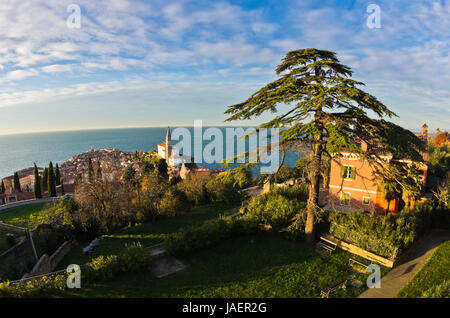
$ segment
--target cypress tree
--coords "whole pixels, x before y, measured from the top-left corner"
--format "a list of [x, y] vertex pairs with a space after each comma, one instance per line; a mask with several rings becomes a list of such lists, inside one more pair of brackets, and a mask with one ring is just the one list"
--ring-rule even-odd
[[49, 163], [48, 174], [48, 196], [51, 197], [56, 197], [56, 190], [55, 177], [55, 173], [54, 171], [52, 162]]
[[60, 185], [61, 183], [61, 179], [59, 167], [58, 163], [56, 163], [55, 172], [55, 182], [56, 186]]
[[6, 190], [5, 187], [3, 179], [1, 182], [1, 186], [0, 187], [1, 193], [5, 193]]
[[21, 189], [19, 177], [17, 172], [15, 172], [14, 175], [14, 189], [21, 191]]
[[48, 182], [48, 168], [45, 168], [43, 175], [41, 179], [41, 191], [45, 191], [48, 190], [48, 186], [47, 188]]
[[102, 178], [102, 174], [101, 165], [100, 161], [97, 161], [97, 169], [96, 176], [98, 180], [101, 180]]
[[91, 182], [94, 180], [94, 170], [92, 165], [92, 161], [91, 158], [89, 158], [88, 163], [88, 181]]
[[34, 194], [36, 199], [38, 199], [42, 198], [41, 185], [41, 183], [36, 163], [34, 163]]
[[64, 196], [65, 194], [65, 192], [63, 182], [61, 182], [61, 195]]

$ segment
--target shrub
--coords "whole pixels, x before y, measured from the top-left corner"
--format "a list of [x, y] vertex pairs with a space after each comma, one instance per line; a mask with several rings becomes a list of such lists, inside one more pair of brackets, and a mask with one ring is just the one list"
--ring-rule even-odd
[[290, 198], [288, 194], [293, 194], [288, 190], [279, 188], [275, 188], [267, 193], [253, 198], [246, 210], [245, 218], [255, 220], [264, 224], [268, 224], [277, 229], [281, 229], [289, 225], [293, 217], [302, 211], [305, 207], [305, 203], [299, 201], [294, 198]]
[[209, 203], [210, 199], [207, 190], [206, 186], [212, 178], [211, 176], [203, 174], [189, 174], [182, 182], [178, 184], [179, 189], [185, 193], [189, 201], [195, 206], [203, 204]]
[[167, 191], [160, 202], [158, 209], [158, 214], [167, 217], [171, 217], [189, 212], [191, 207], [191, 205], [185, 193], [179, 190], [171, 188]]
[[238, 203], [243, 200], [243, 195], [229, 183], [225, 183], [219, 179], [214, 179], [209, 182], [206, 186], [207, 191], [211, 199], [216, 202], [223, 202], [229, 205], [234, 205]]
[[285, 165], [282, 165], [278, 171], [273, 176], [273, 178], [274, 182], [278, 183], [282, 183], [287, 181], [293, 178], [297, 177], [296, 172], [295, 170]]
[[133, 243], [129, 245], [126, 245], [126, 249], [122, 254], [119, 259], [120, 271], [125, 273], [126, 272], [135, 272], [144, 269], [150, 265], [151, 258], [149, 255], [147, 250], [139, 243]]
[[184, 229], [177, 233], [170, 234], [165, 241], [165, 245], [169, 253], [174, 255], [185, 254], [195, 251], [207, 248], [216, 244], [224, 239], [257, 233], [259, 229], [259, 224], [257, 221], [248, 219], [228, 219], [221, 218], [212, 220], [206, 222], [199, 227], [192, 227]]
[[91, 260], [82, 270], [82, 274], [84, 279], [88, 282], [100, 281], [104, 281], [112, 279], [115, 275], [119, 273], [120, 269], [120, 266], [118, 258], [116, 255], [111, 255], [107, 256], [100, 256]]

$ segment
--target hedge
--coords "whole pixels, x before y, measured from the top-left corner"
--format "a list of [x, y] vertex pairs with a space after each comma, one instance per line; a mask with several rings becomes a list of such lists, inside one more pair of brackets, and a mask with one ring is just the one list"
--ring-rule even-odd
[[393, 258], [398, 255], [408, 247], [422, 234], [426, 231], [432, 228], [450, 228], [450, 213], [449, 209], [441, 204], [431, 201], [427, 201], [417, 205], [413, 210], [386, 216], [364, 214], [360, 212], [354, 213], [344, 214], [337, 212], [330, 212], [329, 216], [330, 226], [330, 233], [338, 238], [354, 244], [364, 249], [384, 257]]

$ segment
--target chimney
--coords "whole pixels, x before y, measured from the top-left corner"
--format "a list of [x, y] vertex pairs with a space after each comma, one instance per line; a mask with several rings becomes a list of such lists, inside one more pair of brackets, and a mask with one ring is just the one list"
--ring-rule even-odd
[[422, 137], [424, 141], [427, 141], [428, 139], [428, 127], [425, 123], [422, 127]]

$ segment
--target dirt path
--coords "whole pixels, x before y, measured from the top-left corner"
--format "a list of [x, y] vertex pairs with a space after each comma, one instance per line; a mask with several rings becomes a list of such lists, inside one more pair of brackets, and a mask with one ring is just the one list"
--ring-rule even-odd
[[381, 279], [381, 288], [375, 288], [369, 289], [362, 293], [358, 298], [393, 298], [397, 293], [413, 276], [433, 253], [440, 244], [445, 241], [450, 239], [450, 231], [434, 230], [419, 241], [405, 256], [402, 261]]

